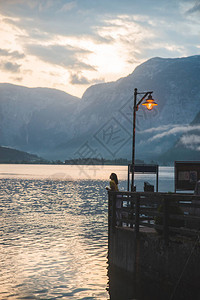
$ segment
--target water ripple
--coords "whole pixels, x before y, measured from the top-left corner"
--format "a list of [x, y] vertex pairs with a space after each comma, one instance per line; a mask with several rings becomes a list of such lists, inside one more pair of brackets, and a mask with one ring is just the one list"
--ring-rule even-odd
[[107, 284], [106, 258], [107, 254], [107, 205], [104, 190], [100, 193], [102, 183], [97, 181], [92, 183], [87, 181], [83, 182], [78, 182], [39, 180], [5, 179], [1, 179], [0, 214], [0, 221], [2, 225], [0, 232], [1, 236], [0, 245], [0, 268], [1, 272], [0, 299], [108, 299], [106, 288]]

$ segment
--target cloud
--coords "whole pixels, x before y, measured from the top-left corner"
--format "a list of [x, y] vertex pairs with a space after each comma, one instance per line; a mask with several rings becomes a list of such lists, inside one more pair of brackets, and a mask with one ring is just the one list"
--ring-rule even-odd
[[5, 71], [14, 73], [19, 72], [19, 70], [21, 66], [22, 65], [20, 65], [16, 63], [7, 62], [4, 62], [0, 63], [0, 68]]
[[24, 54], [17, 51], [13, 51], [5, 49], [0, 48], [0, 56], [8, 56], [12, 58], [19, 59], [21, 59], [25, 57], [25, 56]]
[[90, 83], [88, 79], [85, 77], [81, 75], [75, 74], [71, 74], [70, 79], [70, 83], [73, 84], [79, 84], [83, 85], [87, 84], [86, 85]]
[[[31, 15], [32, 13], [39, 12], [44, 12], [54, 7], [55, 1], [51, 0], [42, 0], [44, 1], [37, 0], [31, 1], [33, 0], [8, 0], [6, 1], [0, 1], [1, 11], [6, 15], [10, 16], [14, 14], [19, 16], [23, 16], [28, 14]], [[59, 2], [61, 1], [56, 1]]]
[[31, 37], [31, 33], [35, 31], [40, 31], [47, 34], [54, 35], [80, 35], [85, 35], [89, 34], [94, 35], [93, 30], [93, 26], [101, 23], [100, 13], [97, 12], [95, 8], [96, 4], [95, 3], [91, 4], [91, 8], [87, 6], [87, 3], [80, 1], [75, 2], [73, 1], [69, 2], [65, 0], [54, 1], [50, 1], [44, 0], [45, 1], [35, 0], [36, 1], [28, 0], [23, 0], [18, 2], [8, 0], [10, 1], [0, 1], [0, 10], [2, 15], [6, 19], [7, 17], [7, 22], [11, 23], [18, 28], [27, 32], [27, 36]]
[[23, 77], [13, 77], [11, 78], [15, 81], [21, 82], [23, 79]]
[[99, 83], [106, 82], [102, 79], [94, 79], [90, 80], [82, 75], [83, 74], [71, 74], [70, 77], [70, 83], [76, 85], [76, 84], [79, 85], [85, 85]]
[[[158, 0], [142, 0], [138, 1], [128, 0], [121, 1], [117, 0], [110, 1], [104, 0], [42, 0], [9, 0], [0, 2], [1, 40], [0, 56], [19, 59], [27, 58], [23, 61], [23, 68], [28, 69], [33, 68], [34, 85], [43, 85], [47, 84], [51, 85], [50, 72], [59, 72], [58, 80], [53, 79], [55, 86], [60, 87], [60, 82], [65, 85], [67, 73], [72, 75], [68, 77], [71, 82], [72, 86], [68, 85], [68, 92], [76, 93], [90, 84], [98, 82], [103, 78], [107, 81], [112, 81], [132, 73], [136, 66], [153, 56], [170, 57], [190, 56], [199, 52], [199, 38], [200, 24], [197, 15], [193, 13], [199, 10], [199, 1], [189, 0], [160, 0], [158, 5]], [[33, 85], [33, 81], [24, 75], [24, 83]], [[185, 13], [188, 9], [192, 14], [191, 16]], [[76, 83], [83, 86], [75, 87]], [[42, 72], [46, 67], [46, 73]], [[16, 60], [9, 60], [16, 63]]]
[[192, 8], [188, 9], [186, 13], [188, 14], [199, 13], [200, 11], [200, 3], [196, 3]]
[[26, 29], [27, 33], [31, 32], [35, 28], [39, 28], [43, 32], [49, 32], [52, 34], [75, 35], [88, 35], [95, 37], [97, 33], [95, 30], [96, 26], [104, 26], [104, 20], [109, 18], [113, 19], [120, 15], [124, 15], [135, 16], [136, 23], [141, 25], [145, 28], [146, 25], [150, 25], [155, 19], [159, 21], [163, 17], [167, 18], [167, 16], [173, 20], [175, 15], [177, 20], [177, 14], [178, 4], [176, 4], [172, 1], [160, 1], [158, 7], [157, 0], [142, 0], [138, 2], [137, 1], [127, 0], [123, 1], [117, 0], [110, 1], [104, 0], [99, 1], [97, 0], [82, 0], [70, 1], [62, 0], [56, 1], [24, 0], [10, 1], [0, 1], [0, 12], [6, 16], [18, 18], [14, 23], [20, 28]]
[[62, 8], [60, 8], [59, 12], [65, 12], [70, 11], [77, 6], [76, 2], [74, 1], [72, 2], [70, 2], [63, 5]]
[[176, 145], [180, 147], [181, 146], [185, 146], [186, 148], [198, 151], [200, 150], [200, 135], [193, 134], [189, 135], [185, 134], [187, 135], [182, 136], [180, 139], [178, 144]]
[[174, 128], [176, 126], [173, 124], [168, 124], [170, 125], [165, 125], [158, 127], [152, 127], [144, 130], [143, 133], [149, 133], [158, 132], [163, 131], [161, 132], [166, 131], [167, 131]]
[[147, 141], [150, 142], [151, 142], [155, 140], [161, 139], [167, 136], [179, 134], [186, 133], [196, 130], [200, 130], [200, 125], [190, 126], [191, 125], [186, 126], [182, 125], [177, 125], [171, 129], [165, 131], [155, 135]]
[[32, 44], [26, 46], [26, 51], [29, 55], [33, 55], [42, 60], [48, 63], [66, 68], [71, 68], [83, 70], [88, 70], [92, 71], [96, 70], [95, 67], [85, 63], [81, 60], [80, 56], [83, 56], [89, 53], [90, 53], [90, 51], [78, 48], [70, 47], [72, 46], [53, 45], [49, 45], [45, 46], [41, 45], [36, 45]]

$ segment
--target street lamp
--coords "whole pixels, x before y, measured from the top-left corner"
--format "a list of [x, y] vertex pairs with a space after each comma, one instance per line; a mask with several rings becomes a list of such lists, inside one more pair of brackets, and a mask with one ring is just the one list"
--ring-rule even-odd
[[[134, 189], [134, 180], [135, 162], [135, 138], [136, 120], [136, 110], [137, 112], [140, 104], [145, 105], [148, 110], [152, 110], [153, 107], [157, 105], [157, 104], [152, 97], [152, 95], [153, 91], [143, 92], [138, 92], [136, 87], [134, 90], [134, 98], [133, 117], [133, 137], [132, 156], [132, 173], [131, 190], [133, 193]], [[143, 95], [143, 96], [137, 103], [137, 95]], [[143, 104], [142, 102], [146, 99], [146, 100]]]

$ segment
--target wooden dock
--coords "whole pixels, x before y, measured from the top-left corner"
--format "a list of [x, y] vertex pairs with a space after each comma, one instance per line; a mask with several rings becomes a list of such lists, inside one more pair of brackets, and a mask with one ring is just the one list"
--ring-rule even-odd
[[130, 273], [140, 278], [144, 274], [158, 281], [161, 280], [173, 283], [178, 281], [182, 283], [190, 289], [199, 288], [200, 270], [200, 196], [196, 196], [191, 194], [173, 193], [133, 192], [116, 192], [108, 191], [108, 237], [109, 251], [108, 255], [109, 265]]

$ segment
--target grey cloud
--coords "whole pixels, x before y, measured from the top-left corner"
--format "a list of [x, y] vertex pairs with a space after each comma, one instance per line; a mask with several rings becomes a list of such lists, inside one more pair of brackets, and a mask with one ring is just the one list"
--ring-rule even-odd
[[0, 56], [8, 56], [13, 58], [20, 59], [24, 58], [26, 56], [22, 53], [17, 52], [19, 51], [12, 51], [5, 49], [0, 48]]
[[186, 12], [188, 14], [197, 13], [195, 12], [200, 12], [200, 3], [196, 3], [193, 7]]
[[74, 68], [74, 69], [81, 70], [97, 71], [95, 67], [96, 66], [92, 66], [88, 64], [86, 64], [82, 62], [77, 59], [73, 65], [70, 66]]
[[[186, 54], [194, 53], [199, 50], [194, 46], [198, 44], [198, 36], [193, 31], [192, 35], [188, 24], [187, 19], [180, 9], [181, 0], [173, 1], [160, 0], [158, 5], [158, 0], [143, 0], [139, 1], [127, 0], [123, 1], [117, 0], [110, 1], [104, 0], [99, 1], [97, 0], [57, 0], [59, 1], [47, 0], [43, 1], [37, 0], [11, 0], [7, 1], [0, 1], [0, 10], [6, 22], [11, 24], [15, 27], [22, 29], [25, 34], [17, 35], [18, 40], [28, 52], [44, 61], [77, 71], [86, 70], [96, 70], [95, 67], [81, 61], [79, 57], [80, 49], [74, 49], [69, 47], [53, 46], [46, 47], [33, 44], [42, 41], [53, 40], [56, 35], [68, 37], [73, 36], [91, 39], [96, 43], [110, 43], [121, 40], [129, 53], [129, 58], [128, 62], [140, 63], [140, 61], [153, 56], [182, 56]], [[147, 28], [155, 35], [151, 38], [137, 38], [133, 39], [122, 35], [115, 38], [111, 33], [113, 27], [119, 27], [118, 23], [112, 23], [112, 20], [119, 19], [122, 21], [128, 20], [134, 27], [134, 23], [139, 24], [143, 28]], [[194, 11], [199, 9], [199, 4], [192, 1]], [[101, 29], [107, 28], [107, 34], [101, 37]], [[162, 41], [167, 41], [170, 45], [179, 47], [167, 47]], [[186, 2], [192, 0], [182, 0]], [[87, 78], [81, 81], [87, 81]]]
[[28, 31], [28, 36], [22, 36], [24, 35], [19, 36], [19, 38], [22, 42], [24, 45], [24, 43], [28, 43], [30, 39], [38, 41], [42, 41], [42, 42], [50, 40], [54, 37], [52, 33], [48, 32], [45, 32], [36, 28], [30, 26], [29, 30]]
[[89, 84], [89, 80], [85, 77], [80, 75], [75, 74], [71, 74], [70, 79], [70, 83], [73, 84], [78, 84], [85, 85]]
[[[30, 36], [33, 33], [34, 29], [38, 29], [42, 32], [53, 34], [70, 35], [89, 35], [96, 38], [97, 33], [96, 31], [96, 27], [100, 27], [105, 25], [105, 20], [114, 18], [120, 14], [131, 15], [150, 15], [149, 6], [149, 0], [142, 0], [138, 3], [135, 1], [130, 0], [122, 1], [118, 0], [110, 1], [104, 0], [98, 1], [90, 0], [84, 1], [80, 0], [72, 1], [61, 0], [57, 1], [43, 1], [44, 3], [38, 0], [34, 1], [28, 0], [17, 1], [0, 1], [0, 9], [3, 15], [8, 17], [8, 22], [14, 22], [14, 25], [20, 28], [25, 29]], [[160, 0], [160, 4], [163, 9], [162, 11], [157, 4], [157, 0], [151, 0], [151, 15], [159, 14], [160, 16], [163, 10], [165, 17], [168, 10], [163, 8], [167, 5], [165, 1]], [[18, 18], [13, 20], [9, 17], [13, 17], [13, 16]], [[174, 10], [170, 10], [170, 15], [172, 14]], [[110, 41], [109, 36], [107, 41]]]
[[3, 62], [0, 64], [0, 68], [4, 70], [4, 71], [8, 71], [14, 73], [18, 72], [21, 66], [21, 65], [15, 63], [7, 62]]
[[12, 79], [16, 81], [20, 82], [24, 79], [21, 77], [12, 77]]
[[75, 85], [77, 84], [81, 85], [85, 85], [99, 83], [105, 82], [105, 80], [101, 79], [94, 79], [90, 80], [80, 74], [71, 74], [70, 79], [70, 83]]
[[90, 52], [83, 49], [75, 48], [68, 46], [52, 45], [48, 46], [34, 45], [27, 45], [26, 48], [28, 54], [33, 55], [46, 62], [64, 67], [68, 67], [76, 69], [87, 70], [95, 70], [95, 67], [84, 63], [84, 62], [79, 61], [81, 60], [77, 57], [81, 54], [86, 54], [90, 53]]
[[[179, 11], [179, 2], [182, 0], [174, 1], [168, 1], [160, 0], [159, 5], [157, 5], [157, 0], [142, 0], [138, 2], [130, 0], [123, 1], [117, 0], [112, 1], [100, 0], [102, 1], [88, 0], [83, 1], [81, 0], [72, 1], [61, 0], [57, 1], [47, 0], [42, 2], [38, 0], [33, 1], [29, 0], [10, 0], [8, 1], [0, 1], [0, 10], [5, 16], [12, 17], [14, 16], [18, 18], [14, 19], [8, 18], [7, 22], [11, 22], [16, 26], [27, 31], [27, 37], [38, 39], [43, 39], [52, 38], [55, 34], [64, 35], [89, 36], [97, 41], [108, 43], [112, 42], [112, 36], [103, 37], [99, 36], [97, 29], [106, 26], [108, 27], [119, 26], [116, 24], [109, 25], [106, 21], [120, 16], [118, 15], [129, 15], [131, 20], [136, 15], [141, 16], [141, 17], [134, 22], [144, 24], [141, 26], [147, 26], [147, 21], [143, 20], [142, 16], [148, 16], [151, 15], [151, 18], [158, 20], [157, 30], [160, 24], [159, 20], [165, 19], [167, 24], [171, 24], [175, 21], [182, 20]], [[174, 37], [175, 32], [173, 24], [173, 33], [168, 34], [167, 39], [170, 36]], [[161, 32], [159, 36], [163, 36], [163, 32]], [[180, 30], [178, 30], [178, 34], [180, 34]], [[25, 40], [26, 36], [23, 37]]]
[[84, 3], [83, 7], [81, 2], [76, 5], [70, 2], [64, 0], [56, 1], [52, 1], [52, 5], [44, 5], [39, 3], [42, 1], [35, 1], [35, 5], [30, 3], [34, 1], [27, 1], [21, 1], [21, 5], [13, 2], [12, 4], [7, 1], [4, 2], [0, 1], [0, 9], [1, 13], [5, 16], [4, 21], [26, 31], [29, 36], [34, 32], [39, 32], [52, 35], [88, 35], [94, 35], [93, 26], [96, 25], [100, 25], [102, 21], [100, 15], [96, 9], [96, 4], [92, 4], [92, 10], [91, 7], [87, 9], [86, 3]]
[[70, 1], [72, 2], [68, 2], [63, 5], [59, 10], [59, 12], [63, 12], [70, 11], [77, 6], [77, 5], [76, 1]]

